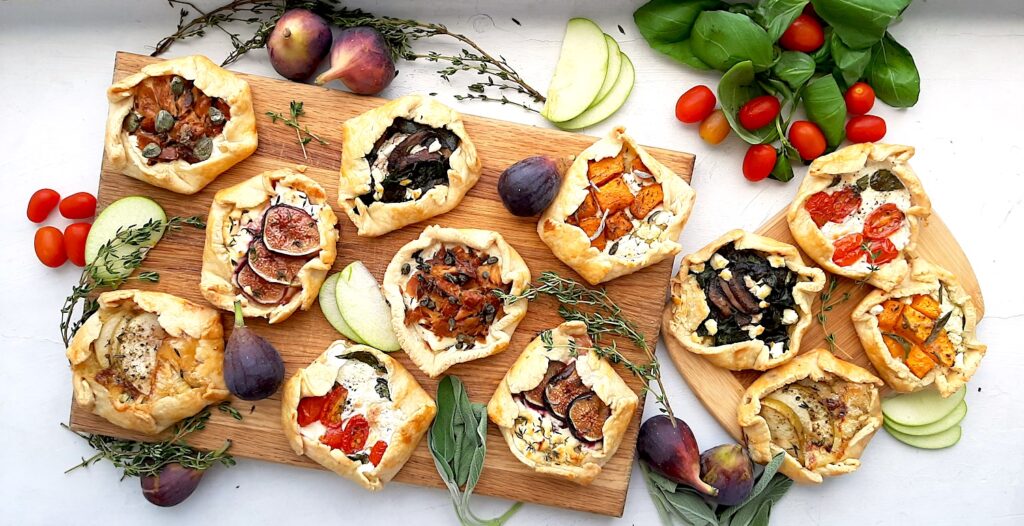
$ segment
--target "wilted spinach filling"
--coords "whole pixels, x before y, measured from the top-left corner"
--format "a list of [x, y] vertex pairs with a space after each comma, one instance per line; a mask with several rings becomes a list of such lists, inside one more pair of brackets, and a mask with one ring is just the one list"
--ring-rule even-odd
[[[396, 203], [416, 200], [408, 195], [407, 190], [420, 190], [420, 196], [436, 186], [449, 184], [450, 155], [459, 147], [460, 139], [455, 133], [445, 128], [436, 128], [404, 118], [396, 118], [376, 142], [365, 158], [370, 167], [374, 180], [368, 193], [358, 197], [366, 206], [373, 202]], [[398, 134], [404, 136], [386, 156], [386, 164], [382, 164], [378, 154], [381, 148]], [[378, 175], [373, 169], [375, 165], [383, 168], [383, 178], [377, 180]], [[382, 192], [377, 187], [377, 183], [382, 187]]]

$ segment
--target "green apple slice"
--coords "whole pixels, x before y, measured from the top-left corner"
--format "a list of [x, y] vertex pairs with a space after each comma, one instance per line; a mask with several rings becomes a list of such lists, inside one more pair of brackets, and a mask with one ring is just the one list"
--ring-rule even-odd
[[893, 422], [906, 426], [921, 426], [937, 422], [953, 411], [965, 397], [966, 388], [962, 387], [957, 392], [946, 398], [942, 398], [936, 389], [927, 389], [911, 393], [894, 396], [881, 400], [883, 415]]
[[339, 332], [347, 338], [356, 343], [364, 343], [350, 326], [345, 321], [340, 311], [337, 300], [337, 284], [342, 274], [339, 272], [328, 277], [321, 286], [319, 294], [319, 302], [321, 310], [328, 322]]
[[962, 431], [960, 426], [956, 425], [941, 432], [936, 434], [920, 436], [910, 435], [899, 432], [886, 425], [885, 428], [888, 433], [899, 441], [916, 448], [925, 449], [941, 449], [950, 447], [958, 443], [961, 437]]
[[937, 434], [959, 424], [967, 414], [967, 405], [965, 401], [961, 401], [953, 411], [939, 420], [930, 424], [919, 426], [908, 426], [900, 424], [885, 418], [885, 424], [894, 430], [907, 435], [922, 436]]
[[391, 322], [391, 312], [376, 280], [363, 263], [356, 260], [340, 272], [336, 287], [336, 303], [343, 319], [360, 341], [385, 352], [399, 351], [400, 346], [394, 333]]
[[630, 60], [623, 53], [620, 73], [613, 87], [605, 97], [595, 105], [585, 111], [580, 115], [566, 122], [556, 122], [555, 125], [562, 129], [569, 130], [576, 130], [584, 128], [605, 120], [619, 109], [629, 97], [635, 81], [635, 70]]
[[548, 89], [547, 100], [541, 114], [553, 122], [565, 122], [584, 112], [595, 100], [604, 82], [608, 65], [608, 47], [603, 31], [593, 22], [584, 18], [573, 18], [568, 22], [558, 61]]
[[128, 196], [113, 202], [102, 211], [93, 223], [86, 240], [85, 259], [87, 264], [95, 263], [95, 275], [102, 279], [120, 279], [128, 277], [132, 272], [124, 267], [122, 259], [139, 248], [147, 249], [155, 246], [163, 234], [163, 227], [155, 230], [147, 239], [139, 240], [132, 245], [117, 243], [111, 250], [100, 253], [103, 246], [116, 237], [119, 232], [131, 227], [140, 227], [152, 221], [166, 222], [167, 217], [161, 206], [151, 199], [141, 196]]
[[608, 64], [605, 77], [601, 87], [591, 107], [597, 104], [610, 92], [620, 73], [622, 62], [622, 56], [618, 43], [610, 36], [606, 34], [604, 35], [608, 49]]

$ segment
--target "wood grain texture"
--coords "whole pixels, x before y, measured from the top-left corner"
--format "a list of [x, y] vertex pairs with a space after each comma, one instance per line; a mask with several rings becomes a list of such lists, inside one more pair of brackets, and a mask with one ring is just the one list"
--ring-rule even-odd
[[[672, 361], [702, 403], [728, 433], [738, 441], [742, 441], [742, 432], [737, 420], [736, 410], [744, 391], [761, 373], [754, 371], [733, 372], [716, 366], [699, 356], [689, 352], [671, 338], [665, 338], [666, 345]], [[968, 259], [947, 227], [934, 212], [921, 230], [918, 242], [918, 253], [923, 257], [949, 270], [958, 276], [961, 283], [974, 299], [978, 309], [979, 322], [984, 313], [984, 303], [979, 284]], [[867, 285], [859, 285], [853, 280], [840, 277], [840, 283], [832, 297], [834, 301], [849, 291], [849, 299], [835, 306], [827, 315], [827, 330], [835, 335], [837, 357], [856, 364], [871, 371], [875, 371], [862, 347], [850, 318], [854, 309], [873, 288]], [[783, 210], [755, 231], [760, 234], [799, 247], [792, 236]], [[828, 346], [825, 340], [826, 330], [818, 323], [813, 323], [802, 339], [800, 352]], [[816, 296], [811, 312], [817, 314], [820, 304], [820, 296]], [[801, 258], [810, 263], [810, 258], [801, 251]]]
[[[255, 154], [222, 175], [201, 192], [192, 196], [177, 195], [111, 171], [104, 160], [98, 196], [101, 207], [126, 195], [150, 195], [171, 215], [198, 215], [205, 218], [214, 192], [267, 170], [299, 164], [308, 165], [307, 174], [326, 187], [331, 203], [336, 203], [342, 121], [383, 104], [383, 99], [355, 96], [341, 91], [242, 74], [252, 88], [260, 144]], [[339, 212], [341, 232], [335, 272], [354, 260], [362, 260], [379, 280], [396, 249], [417, 237], [425, 226], [436, 223], [445, 226], [496, 229], [524, 257], [534, 277], [547, 270], [581, 279], [554, 257], [536, 234], [534, 219], [512, 217], [502, 206], [496, 194], [497, 177], [510, 164], [528, 155], [575, 155], [597, 139], [593, 137], [466, 115], [465, 124], [483, 162], [482, 178], [456, 209], [444, 215], [376, 238], [358, 238], [346, 215]], [[628, 487], [643, 398], [620, 449], [594, 483], [587, 487], [534, 474], [512, 456], [495, 426], [489, 425], [486, 463], [476, 493], [621, 517]], [[315, 468], [320, 466], [291, 451], [280, 429], [278, 395], [254, 404], [238, 401], [233, 404], [246, 417], [240, 422], [216, 411], [206, 430], [189, 439], [198, 448], [215, 449], [226, 439], [233, 440], [232, 455]], [[139, 288], [170, 292], [196, 302], [205, 303], [198, 286], [204, 233], [190, 228], [167, 236], [148, 256], [143, 269], [161, 273], [159, 284], [138, 284]], [[449, 373], [461, 377], [475, 402], [486, 403], [520, 351], [537, 333], [558, 324], [557, 304], [548, 297], [532, 303], [507, 352], [450, 368]], [[315, 359], [333, 340], [341, 338], [315, 306], [308, 312], [299, 312], [281, 324], [269, 326], [262, 320], [247, 321], [258, 333], [268, 338], [281, 352], [289, 376]], [[611, 297], [635, 320], [649, 342], [658, 341], [661, 309], [673, 263], [670, 259], [607, 285]], [[326, 146], [312, 142], [306, 146], [310, 159], [304, 159], [293, 129], [272, 122], [264, 113], [270, 110], [287, 114], [290, 100], [304, 101], [306, 114], [300, 121], [329, 142]], [[395, 480], [424, 486], [443, 487], [424, 440]], [[71, 425], [74, 430], [138, 439], [146, 438], [126, 431], [72, 404]], [[651, 153], [689, 182], [694, 159], [690, 154], [651, 148]], [[115, 61], [114, 80], [122, 78], [157, 59], [120, 52]], [[438, 383], [419, 371], [403, 352], [393, 354], [433, 396]], [[640, 394], [641, 383], [619, 366], [617, 372]], [[642, 354], [630, 344], [624, 350], [631, 359], [642, 359]], [[228, 328], [231, 318], [226, 312], [222, 318]]]

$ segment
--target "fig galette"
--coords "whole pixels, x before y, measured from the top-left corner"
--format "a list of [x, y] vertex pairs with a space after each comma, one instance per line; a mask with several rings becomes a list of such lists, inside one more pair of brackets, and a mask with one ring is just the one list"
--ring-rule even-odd
[[608, 362], [590, 350], [592, 344], [583, 322], [571, 321], [542, 333], [527, 345], [499, 385], [488, 405], [488, 416], [499, 428], [513, 454], [522, 462], [538, 473], [560, 477], [581, 484], [589, 484], [601, 471], [603, 465], [615, 454], [638, 405], [638, 397], [618, 375]]
[[223, 172], [252, 154], [257, 149], [257, 135], [250, 88], [246, 82], [203, 56], [195, 55], [145, 65], [139, 72], [113, 84], [108, 90], [109, 107], [105, 137], [105, 152], [112, 168], [126, 175], [178, 193], [191, 194], [198, 192]]
[[99, 294], [98, 310], [88, 318], [75, 335], [66, 351], [72, 372], [75, 403], [120, 427], [147, 434], [157, 434], [182, 419], [194, 415], [210, 404], [225, 400], [229, 395], [223, 376], [223, 328], [217, 311], [165, 293], [124, 289]]
[[420, 95], [410, 95], [392, 101], [345, 122], [342, 127], [343, 142], [339, 191], [339, 205], [357, 227], [359, 236], [377, 236], [449, 211], [457, 205], [479, 178], [481, 167], [476, 150], [465, 129], [460, 114], [432, 98]]
[[309, 177], [288, 168], [265, 172], [239, 184], [219, 191], [214, 197], [207, 223], [201, 282], [202, 295], [214, 306], [231, 311], [236, 300], [241, 302], [243, 315], [247, 317], [266, 317], [272, 324], [285, 320], [297, 309], [307, 310], [317, 298], [320, 287], [335, 259], [338, 239], [337, 218], [328, 203], [325, 190]]

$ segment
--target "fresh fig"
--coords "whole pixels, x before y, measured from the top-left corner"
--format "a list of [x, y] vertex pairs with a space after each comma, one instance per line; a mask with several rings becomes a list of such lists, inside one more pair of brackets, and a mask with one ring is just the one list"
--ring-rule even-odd
[[177, 505], [189, 497], [197, 487], [203, 476], [205, 471], [187, 468], [178, 463], [172, 463], [163, 467], [156, 476], [144, 476], [140, 478], [141, 489], [145, 498], [153, 504], [163, 507], [169, 507]]
[[371, 27], [360, 26], [343, 30], [338, 35], [330, 52], [331, 60], [331, 67], [315, 79], [316, 85], [322, 85], [337, 78], [354, 93], [365, 95], [375, 95], [387, 87], [392, 81], [396, 74], [395, 66], [390, 54], [390, 48], [381, 34]]
[[240, 302], [235, 301], [235, 324], [224, 352], [224, 378], [229, 391], [238, 398], [251, 401], [264, 399], [276, 392], [284, 378], [284, 364], [278, 351], [266, 340], [245, 326]]
[[640, 428], [637, 445], [639, 458], [650, 466], [656, 472], [675, 482], [687, 485], [708, 496], [715, 498], [719, 490], [700, 479], [700, 454], [694, 435], [686, 423], [679, 419], [673, 419], [666, 415], [657, 415], [644, 422]]
[[718, 504], [729, 506], [738, 504], [748, 497], [752, 489], [754, 481], [753, 464], [745, 449], [737, 444], [724, 444], [709, 449], [701, 454], [700, 461], [700, 467], [701, 479], [718, 490], [718, 495], [715, 500]]
[[284, 77], [296, 81], [304, 81], [311, 77], [330, 49], [332, 41], [332, 33], [330, 27], [323, 18], [306, 9], [291, 9], [280, 17], [267, 41], [267, 47], [270, 61], [275, 70]]
[[544, 211], [554, 199], [560, 188], [563, 175], [568, 165], [567, 160], [545, 156], [533, 156], [521, 160], [508, 167], [500, 176], [498, 182], [498, 193], [506, 209], [514, 215], [522, 217], [528, 217], [537, 215]]

